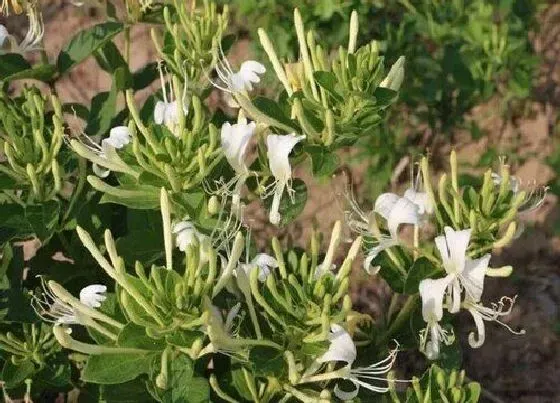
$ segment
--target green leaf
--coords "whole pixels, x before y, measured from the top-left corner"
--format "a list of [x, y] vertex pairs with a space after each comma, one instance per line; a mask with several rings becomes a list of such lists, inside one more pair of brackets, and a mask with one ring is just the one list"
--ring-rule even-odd
[[334, 153], [319, 145], [308, 145], [303, 149], [311, 156], [312, 166], [312, 171], [314, 176], [324, 177], [329, 176], [338, 168], [339, 164], [339, 160], [338, 156]]
[[200, 403], [209, 401], [210, 395], [209, 385], [206, 379], [199, 377], [193, 377], [194, 371], [193, 363], [186, 355], [182, 354], [172, 359], [171, 363], [170, 380], [166, 391], [163, 396], [163, 403]]
[[407, 275], [405, 282], [404, 289], [404, 293], [411, 295], [418, 293], [419, 289], [419, 284], [423, 279], [432, 278], [442, 271], [441, 269], [435, 265], [428, 259], [424, 257], [420, 257], [420, 258], [416, 260], [410, 269]]
[[145, 381], [140, 378], [120, 384], [107, 386], [101, 384], [100, 389], [101, 399], [98, 400], [113, 403], [151, 403], [153, 400], [146, 390]]
[[32, 66], [19, 54], [8, 54], [0, 56], [0, 81], [16, 80], [21, 79], [34, 79], [47, 82], [53, 79], [53, 78], [57, 72], [56, 66], [42, 63]]
[[253, 105], [262, 112], [279, 122], [296, 130], [298, 129], [298, 125], [287, 116], [279, 105], [274, 101], [268, 98], [262, 97], [258, 97], [253, 100]]
[[126, 347], [135, 348], [153, 351], [162, 351], [166, 348], [163, 339], [153, 339], [146, 334], [146, 328], [137, 325], [131, 322], [126, 325], [119, 333], [117, 341], [117, 345], [121, 347]]
[[119, 33], [124, 29], [124, 25], [117, 22], [105, 22], [82, 31], [75, 35], [59, 54], [57, 62], [57, 66], [60, 73], [64, 73], [70, 69], [75, 65], [81, 62], [114, 38]]
[[283, 352], [273, 348], [264, 346], [258, 346], [253, 348], [252, 347], [249, 357], [249, 361], [253, 368], [253, 372], [255, 376], [259, 376], [268, 377], [268, 376], [280, 378], [286, 373], [286, 365], [283, 356]]
[[6, 383], [7, 388], [13, 388], [21, 384], [28, 378], [32, 378], [32, 377], [36, 370], [35, 366], [32, 361], [28, 360], [24, 361], [18, 365], [14, 365], [10, 360], [7, 360], [4, 365], [2, 372], [2, 381]]
[[107, 72], [111, 74], [115, 73], [118, 68], [124, 68], [128, 70], [128, 65], [118, 48], [113, 41], [107, 41], [101, 48], [96, 51], [94, 55], [97, 62], [102, 69]]
[[82, 120], [87, 121], [90, 114], [89, 109], [85, 106], [81, 104], [77, 103], [65, 103], [62, 107], [63, 112], [66, 113], [77, 116], [82, 119]]
[[82, 375], [82, 381], [103, 384], [118, 384], [133, 380], [140, 375], [144, 373], [148, 373], [150, 361], [154, 358], [154, 354], [106, 354], [102, 355], [91, 355], [88, 359]]
[[118, 90], [116, 81], [114, 78], [110, 92], [102, 92], [98, 94], [92, 99], [91, 108], [88, 119], [87, 125], [85, 131], [88, 136], [95, 136], [106, 133], [110, 128], [112, 120], [115, 114], [117, 102], [117, 96]]
[[[295, 219], [304, 209], [307, 199], [307, 188], [304, 182], [301, 179], [297, 178], [292, 181], [292, 189], [294, 190], [293, 197], [293, 203], [286, 190], [285, 189], [280, 204], [279, 211], [281, 216], [280, 225], [286, 225]], [[270, 210], [272, 204], [273, 194], [264, 200], [267, 210]]]
[[39, 239], [43, 241], [51, 237], [56, 229], [60, 212], [60, 206], [59, 202], [55, 200], [52, 200], [39, 205], [28, 205], [25, 209], [25, 216], [30, 225]]
[[31, 65], [25, 59], [21, 54], [15, 53], [9, 53], [0, 56], [0, 81], [8, 80], [14, 75], [32, 68]]
[[337, 79], [334, 73], [325, 71], [316, 71], [313, 75], [318, 84], [334, 97], [339, 102], [343, 101], [343, 98], [336, 90]]
[[147, 64], [143, 67], [132, 74], [132, 78], [133, 86], [134, 91], [138, 91], [148, 87], [155, 80], [159, 77], [158, 63], [153, 62]]

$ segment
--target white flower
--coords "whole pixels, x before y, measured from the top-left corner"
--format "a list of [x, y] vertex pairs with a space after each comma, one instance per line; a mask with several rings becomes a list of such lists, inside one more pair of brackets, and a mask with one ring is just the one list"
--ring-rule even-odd
[[466, 295], [475, 300], [482, 294], [484, 278], [490, 258], [489, 254], [477, 259], [471, 259], [466, 256], [466, 252], [470, 239], [471, 229], [456, 231], [450, 227], [444, 227], [445, 236], [439, 236], [435, 238], [436, 246], [441, 256], [449, 284], [447, 290], [451, 303], [448, 312], [455, 313], [459, 311], [461, 302], [461, 294], [464, 289]]
[[[516, 194], [519, 190], [520, 186], [520, 182], [518, 178], [514, 176], [510, 176], [509, 179], [509, 186], [512, 192]], [[494, 172], [490, 175], [495, 186], [500, 186], [502, 182], [502, 176]]]
[[279, 211], [280, 203], [285, 187], [291, 199], [294, 190], [291, 187], [292, 172], [289, 160], [289, 155], [298, 142], [305, 138], [305, 136], [297, 136], [294, 133], [286, 135], [267, 135], [267, 155], [270, 169], [275, 179], [272, 190], [274, 195], [269, 217], [270, 222], [275, 225], [279, 224], [281, 217]]
[[29, 28], [22, 42], [18, 44], [13, 35], [11, 35], [4, 25], [0, 25], [0, 48], [4, 48], [6, 45], [7, 40], [9, 45], [7, 52], [18, 53], [23, 53], [41, 49], [44, 32], [44, 26], [42, 16], [39, 10], [34, 7], [29, 7], [27, 11], [29, 22]]
[[450, 282], [449, 277], [438, 279], [425, 279], [420, 282], [419, 291], [422, 302], [422, 312], [423, 318], [427, 325], [420, 333], [420, 351], [426, 354], [427, 358], [431, 360], [435, 359], [439, 356], [440, 348], [440, 341], [448, 345], [452, 343], [454, 339], [453, 332], [449, 333], [441, 327], [439, 323], [443, 315], [443, 305], [444, 293]]
[[250, 263], [240, 265], [242, 270], [244, 270], [248, 278], [250, 276], [250, 272], [255, 268], [259, 269], [258, 270], [258, 277], [259, 281], [264, 282], [271, 273], [272, 269], [277, 268], [278, 264], [277, 260], [273, 257], [267, 254], [263, 253], [259, 253], [254, 257]]
[[[104, 159], [115, 158], [116, 156], [115, 150], [123, 148], [130, 143], [131, 139], [130, 131], [127, 126], [116, 126], [110, 130], [109, 137], [102, 140], [100, 146], [93, 140], [84, 134], [83, 136], [88, 143], [82, 142], [87, 149], [93, 152], [100, 157]], [[94, 163], [92, 168], [95, 174], [101, 178], [105, 178], [110, 174], [110, 170], [103, 167], [95, 163]]]
[[[417, 205], [407, 198], [393, 193], [384, 193], [377, 198], [375, 204], [374, 211], [380, 215], [386, 220], [389, 233], [389, 237], [384, 237], [380, 239], [378, 244], [369, 250], [364, 260], [364, 269], [369, 272], [371, 263], [377, 256], [382, 251], [399, 244], [398, 229], [401, 224], [412, 224], [417, 225], [419, 222], [419, 210]], [[363, 219], [367, 218], [362, 213]]]
[[173, 225], [172, 231], [176, 238], [176, 245], [182, 252], [186, 251], [189, 246], [195, 245], [200, 243], [205, 236], [199, 232], [191, 221], [187, 219], [183, 220]]
[[90, 307], [94, 308], [98, 308], [101, 306], [102, 302], [106, 300], [106, 296], [105, 294], [108, 288], [104, 285], [94, 284], [95, 285], [90, 285], [84, 288], [80, 292], [80, 301], [84, 304]]
[[259, 75], [264, 74], [266, 70], [265, 66], [257, 61], [251, 60], [246, 61], [241, 64], [239, 71], [234, 72], [231, 66], [223, 54], [222, 57], [218, 62], [216, 69], [219, 79], [224, 83], [225, 87], [219, 85], [213, 82], [211, 83], [216, 87], [228, 93], [236, 93], [246, 91], [251, 91], [253, 88], [253, 84], [259, 83], [260, 79]]
[[334, 393], [339, 399], [346, 400], [351, 400], [357, 396], [360, 387], [363, 387], [371, 391], [379, 393], [384, 393], [389, 390], [389, 386], [384, 386], [374, 385], [372, 381], [387, 382], [387, 378], [382, 376], [390, 371], [396, 358], [397, 349], [391, 351], [389, 355], [384, 359], [366, 367], [351, 368], [357, 356], [356, 347], [349, 333], [341, 326], [337, 324], [332, 324], [328, 338], [330, 343], [328, 350], [322, 355], [316, 359], [316, 363], [342, 362], [347, 365], [337, 370], [322, 374], [312, 375], [318, 368], [312, 365], [311, 374], [308, 370], [301, 379], [300, 383], [318, 382], [330, 379], [343, 379], [351, 382], [355, 385], [355, 390], [348, 392], [342, 390], [335, 384]]
[[9, 39], [10, 35], [7, 29], [4, 25], [0, 24], [0, 48], [2, 48], [7, 40]]
[[163, 124], [172, 132], [174, 136], [178, 137], [182, 134], [176, 129], [179, 122], [180, 112], [187, 116], [189, 104], [187, 98], [187, 83], [186, 72], [184, 78], [185, 84], [185, 88], [182, 89], [182, 95], [180, 99], [175, 95], [173, 85], [169, 84], [169, 89], [165, 76], [167, 72], [160, 62], [158, 66], [160, 77], [160, 81], [162, 90], [163, 100], [159, 100], [154, 107], [154, 122], [159, 125]]
[[131, 140], [131, 136], [129, 128], [126, 126], [116, 126], [110, 130], [109, 137], [105, 139], [103, 139], [101, 143], [102, 149], [107, 148], [105, 147], [110, 146], [116, 149], [120, 149], [129, 144]]
[[404, 194], [404, 198], [408, 199], [418, 207], [418, 212], [421, 216], [426, 215], [431, 215], [434, 211], [434, 207], [432, 202], [427, 192], [423, 192], [417, 191], [413, 188], [408, 188]]
[[[175, 126], [179, 118], [178, 103], [176, 100], [171, 102], [163, 101], [158, 101], [155, 106], [154, 111], [154, 122], [159, 125], [163, 124], [167, 127], [176, 135], [174, 131]], [[183, 114], [186, 115], [188, 111], [188, 105], [183, 104]]]
[[[477, 335], [473, 331], [469, 335], [469, 345], [473, 348], [478, 348], [483, 345], [485, 338], [485, 328], [484, 321], [490, 321], [495, 322], [503, 326], [514, 334], [525, 334], [525, 330], [515, 331], [500, 320], [501, 317], [509, 315], [511, 312], [517, 296], [512, 298], [504, 296], [500, 299], [498, 303], [491, 303], [491, 307], [487, 307], [481, 304], [482, 288], [482, 284], [481, 287], [466, 295], [461, 306], [466, 309], [471, 313], [477, 329]], [[483, 285], [484, 277], [480, 280]]]
[[[40, 297], [34, 296], [32, 300], [32, 306], [38, 316], [45, 321], [56, 324], [80, 324], [79, 314], [68, 304], [57, 298], [47, 285], [43, 278], [41, 278], [43, 292]], [[84, 287], [80, 292], [80, 302], [85, 305], [91, 308], [99, 308], [101, 304], [106, 298], [106, 294], [107, 287], [103, 285], [94, 284]]]
[[248, 175], [248, 169], [245, 161], [247, 148], [248, 145], [255, 132], [256, 124], [253, 122], [247, 124], [246, 120], [232, 125], [228, 122], [223, 124], [221, 130], [221, 137], [222, 149], [227, 160], [234, 170], [239, 175]]

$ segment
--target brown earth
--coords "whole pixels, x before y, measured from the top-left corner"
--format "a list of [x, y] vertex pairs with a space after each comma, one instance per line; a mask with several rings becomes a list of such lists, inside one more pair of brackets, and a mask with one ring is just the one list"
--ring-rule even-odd
[[[523, 235], [509, 248], [494, 255], [492, 264], [495, 268], [509, 263], [516, 269], [509, 279], [488, 279], [488, 301], [496, 300], [503, 295], [518, 295], [517, 304], [505, 323], [517, 329], [522, 327], [527, 333], [523, 336], [512, 335], [504, 328], [492, 323], [488, 324], [486, 343], [478, 350], [471, 350], [465, 342], [465, 368], [469, 377], [480, 382], [486, 390], [483, 400], [497, 402], [560, 402], [558, 381], [560, 374], [560, 318], [559, 313], [560, 291], [560, 238], [554, 235], [554, 223], [559, 218], [557, 197], [549, 194], [543, 206], [525, 217], [527, 227]], [[560, 4], [547, 7], [540, 19], [541, 32], [534, 35], [534, 46], [543, 61], [532, 100], [528, 101], [523, 116], [505, 122], [496, 111], [498, 100], [494, 100], [475, 109], [471, 116], [489, 135], [477, 141], [471, 140], [469, 136], [457, 136], [456, 147], [460, 162], [467, 166], [491, 146], [509, 156], [513, 170], [524, 182], [545, 184], [557, 175], [545, 164], [545, 159], [553, 152], [558, 134], [555, 130], [560, 102]], [[251, 214], [251, 225], [261, 240], [271, 234], [284, 235], [293, 240], [307, 240], [311, 227], [315, 225], [327, 235], [333, 222], [342, 218], [342, 210], [334, 196], [344, 185], [344, 178], [338, 176], [333, 183], [314, 183], [305, 172], [305, 168], [299, 168], [294, 175], [303, 177], [308, 184], [311, 196], [301, 217], [288, 227], [278, 231], [266, 224], [266, 218], [261, 210]], [[101, 19], [99, 11], [92, 7], [75, 8], [61, 1], [50, 1], [45, 4], [46, 50], [51, 60], [73, 34]], [[58, 92], [65, 102], [73, 101], [88, 104], [96, 92], [109, 89], [109, 77], [98, 68], [94, 60], [87, 60], [56, 84]], [[356, 268], [353, 296], [356, 304], [370, 312], [374, 318], [380, 318], [387, 309], [391, 294], [390, 290], [383, 280], [376, 278], [367, 278]], [[131, 62], [134, 69], [156, 59], [156, 54], [151, 44], [148, 27], [136, 27], [131, 34], [133, 39]], [[352, 177], [354, 186], [359, 190], [363, 180], [363, 167], [355, 167], [350, 153], [343, 153], [341, 157]], [[25, 18], [11, 17], [5, 23], [12, 32], [25, 33]], [[464, 341], [473, 327], [472, 318], [465, 316], [456, 332]], [[250, 52], [247, 43], [243, 43], [233, 51], [240, 60]], [[449, 149], [448, 145], [438, 152], [443, 156]], [[219, 102], [219, 94], [213, 94], [212, 99]]]

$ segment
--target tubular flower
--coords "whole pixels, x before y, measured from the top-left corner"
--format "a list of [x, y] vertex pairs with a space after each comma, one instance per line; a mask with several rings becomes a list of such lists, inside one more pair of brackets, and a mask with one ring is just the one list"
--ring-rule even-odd
[[196, 228], [192, 222], [187, 217], [185, 219], [173, 225], [172, 231], [176, 238], [176, 245], [181, 251], [185, 252], [189, 246], [192, 246], [200, 243], [205, 237], [205, 235], [201, 234]]
[[[80, 319], [80, 315], [68, 304], [57, 298], [43, 279], [41, 279], [42, 287], [43, 291], [40, 297], [34, 296], [32, 300], [32, 307], [40, 318], [50, 323], [67, 325], [72, 324], [81, 324]], [[107, 287], [103, 285], [94, 284], [84, 287], [80, 292], [80, 302], [85, 305], [91, 308], [99, 308], [101, 304], [106, 298], [106, 294]]]
[[234, 187], [232, 198], [234, 207], [238, 207], [240, 202], [241, 187], [242, 187], [249, 174], [249, 170], [246, 163], [246, 154], [248, 145], [255, 132], [256, 124], [253, 122], [249, 123], [244, 119], [239, 119], [238, 123], [232, 125], [228, 122], [223, 124], [221, 130], [221, 139], [222, 149], [228, 162], [235, 172], [235, 178], [229, 183], [227, 187]]
[[10, 34], [4, 25], [0, 25], [0, 53], [4, 47], [8, 53], [24, 53], [41, 49], [42, 47], [42, 42], [44, 34], [44, 25], [41, 13], [36, 6], [30, 6], [27, 11], [29, 22], [28, 30], [23, 40], [18, 44], [14, 36]]
[[291, 186], [292, 173], [289, 159], [289, 155], [298, 142], [305, 138], [305, 136], [297, 136], [294, 133], [286, 135], [267, 135], [267, 153], [270, 169], [275, 180], [272, 186], [271, 192], [266, 192], [265, 197], [269, 196], [272, 192], [274, 194], [269, 216], [269, 220], [272, 224], [279, 225], [281, 217], [279, 211], [280, 203], [285, 187], [289, 196], [293, 200], [293, 190]]
[[427, 358], [431, 360], [435, 359], [439, 356], [440, 348], [440, 341], [448, 345], [454, 341], [454, 337], [453, 332], [450, 333], [443, 329], [439, 323], [443, 315], [443, 305], [444, 293], [450, 282], [449, 277], [438, 279], [425, 279], [420, 282], [419, 291], [422, 302], [422, 312], [423, 318], [427, 325], [420, 333], [420, 351], [426, 354]]
[[181, 134], [175, 130], [177, 125], [179, 122], [179, 114], [187, 115], [189, 105], [186, 98], [187, 94], [186, 90], [183, 91], [182, 97], [179, 101], [175, 96], [172, 85], [169, 85], [169, 95], [168, 92], [168, 84], [165, 79], [164, 74], [164, 68], [159, 65], [160, 79], [162, 90], [163, 100], [158, 100], [154, 108], [154, 122], [159, 125], [164, 125], [177, 137]]
[[458, 231], [453, 230], [451, 227], [444, 227], [445, 236], [439, 236], [435, 238], [436, 246], [442, 258], [448, 284], [447, 290], [450, 300], [449, 312], [454, 313], [459, 312], [461, 301], [461, 294], [464, 289], [466, 295], [472, 299], [477, 300], [476, 296], [481, 295], [483, 287], [484, 278], [490, 258], [489, 254], [477, 259], [471, 259], [466, 257], [466, 251], [470, 240], [471, 230], [469, 229]]
[[485, 328], [484, 321], [490, 321], [495, 322], [503, 326], [514, 334], [525, 334], [525, 330], [515, 331], [499, 319], [510, 314], [516, 299], [516, 296], [512, 298], [504, 296], [496, 303], [491, 303], [491, 307], [484, 306], [481, 302], [483, 279], [482, 278], [481, 287], [473, 292], [473, 294], [467, 294], [461, 306], [470, 312], [474, 320], [477, 330], [477, 335], [473, 331], [469, 335], [469, 345], [473, 348], [478, 348], [482, 346], [485, 340]]
[[[82, 143], [91, 151], [103, 159], [107, 159], [112, 157], [115, 151], [115, 150], [123, 148], [131, 142], [131, 136], [130, 131], [127, 126], [118, 126], [111, 129], [108, 138], [102, 140], [100, 146], [90, 138], [84, 135], [88, 144]], [[99, 177], [104, 178], [108, 176], [111, 171], [94, 163], [93, 168], [94, 173]]]
[[[351, 368], [357, 356], [356, 347], [349, 333], [341, 326], [337, 324], [332, 324], [328, 339], [330, 343], [328, 350], [321, 356], [316, 359], [317, 363], [343, 362], [346, 365], [335, 371], [319, 374], [305, 374], [300, 381], [300, 383], [320, 382], [321, 381], [335, 379], [343, 379], [352, 382], [355, 387], [354, 391], [348, 392], [341, 390], [337, 384], [334, 389], [334, 393], [340, 400], [351, 400], [357, 396], [360, 387], [363, 387], [371, 391], [379, 393], [386, 393], [389, 389], [388, 385], [379, 386], [372, 383], [375, 382], [387, 382], [387, 378], [383, 375], [388, 373], [391, 369], [395, 361], [398, 349], [392, 350], [387, 357], [380, 361], [365, 367]], [[319, 369], [316, 365], [313, 370]]]
[[398, 60], [392, 65], [389, 72], [383, 81], [379, 85], [379, 87], [386, 88], [390, 89], [394, 91], [399, 91], [400, 88], [404, 79], [404, 71], [405, 57], [401, 55]]
[[213, 82], [212, 83], [215, 87], [230, 94], [247, 91], [251, 91], [253, 88], [253, 84], [257, 84], [261, 81], [259, 75], [265, 74], [266, 70], [265, 65], [253, 60], [249, 60], [242, 63], [238, 71], [234, 72], [226, 57], [222, 53], [221, 58], [218, 62], [216, 68], [216, 72], [220, 80], [225, 86], [225, 87]]
[[271, 273], [272, 269], [277, 268], [278, 264], [277, 260], [273, 257], [267, 254], [263, 253], [259, 253], [252, 259], [250, 263], [242, 264], [241, 267], [245, 272], [248, 277], [254, 268], [258, 268], [258, 277], [259, 281], [264, 282]]
[[375, 259], [380, 252], [386, 249], [399, 244], [398, 229], [401, 224], [418, 224], [419, 220], [419, 215], [418, 206], [407, 198], [399, 196], [393, 193], [384, 193], [379, 196], [375, 203], [374, 211], [380, 215], [386, 220], [389, 233], [389, 237], [380, 237], [378, 245], [369, 250], [364, 260], [364, 267], [368, 272], [372, 261]]

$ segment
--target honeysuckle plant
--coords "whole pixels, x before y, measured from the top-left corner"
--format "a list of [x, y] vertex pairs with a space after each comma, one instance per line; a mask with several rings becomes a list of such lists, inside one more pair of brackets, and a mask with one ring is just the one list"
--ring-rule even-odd
[[[351, 13], [348, 41], [335, 52], [317, 43], [319, 38], [305, 30], [299, 10], [293, 11], [300, 58], [290, 62], [279, 59], [267, 33], [259, 29], [259, 41], [270, 60], [236, 59], [227, 55], [234, 39], [228, 34], [228, 8], [205, 2], [171, 1], [125, 1], [122, 8], [108, 0], [103, 7], [107, 20], [77, 33], [54, 60], [44, 51], [42, 32], [35, 30], [23, 48], [0, 28], [4, 53], [0, 54], [0, 195], [1, 207], [0, 322], [1, 380], [4, 394], [34, 399], [46, 390], [64, 393], [73, 389], [86, 399], [111, 401], [128, 394], [138, 401], [185, 402], [225, 401], [230, 402], [441, 401], [476, 402], [481, 388], [455, 369], [461, 364], [450, 360], [462, 335], [454, 330], [454, 316], [464, 310], [472, 316], [475, 330], [467, 336], [470, 347], [479, 348], [491, 334], [489, 322], [495, 322], [520, 335], [524, 332], [506, 320], [517, 297], [508, 295], [493, 303], [485, 303], [484, 286], [489, 276], [502, 281], [513, 272], [512, 266], [492, 267], [491, 252], [507, 246], [520, 233], [519, 213], [540, 206], [545, 189], [528, 189], [512, 176], [504, 161], [482, 175], [479, 188], [461, 184], [456, 153], [450, 155], [450, 171], [434, 181], [427, 156], [414, 165], [408, 189], [379, 194], [369, 212], [349, 192], [342, 220], [335, 220], [328, 240], [314, 227], [309, 239], [270, 238], [255, 229], [249, 209], [263, 209], [271, 227], [287, 227], [305, 208], [308, 188], [297, 175], [310, 164], [309, 175], [325, 180], [342, 165], [337, 152], [379, 127], [402, 87], [407, 64], [404, 56], [387, 67], [375, 41], [359, 46], [358, 14]], [[94, 96], [90, 105], [66, 102], [57, 95], [56, 82], [90, 55], [111, 78], [111, 88]], [[389, 311], [378, 318], [357, 310], [351, 297], [352, 270], [384, 278], [394, 292]], [[135, 24], [151, 24], [151, 40], [159, 58], [132, 72], [129, 61], [135, 46], [129, 33]], [[395, 357], [404, 349], [420, 350], [431, 363], [422, 380], [399, 373]], [[42, 22], [40, 2], [2, 1], [0, 11], [24, 12]], [[279, 81], [280, 92], [263, 91], [262, 84], [267, 77]], [[41, 53], [35, 65], [24, 58], [24, 47]], [[19, 240], [35, 245], [35, 255], [25, 254]], [[115, 43], [118, 35], [125, 37], [122, 51]], [[21, 79], [31, 80], [24, 86], [12, 85]], [[151, 91], [146, 99], [136, 92]]]

